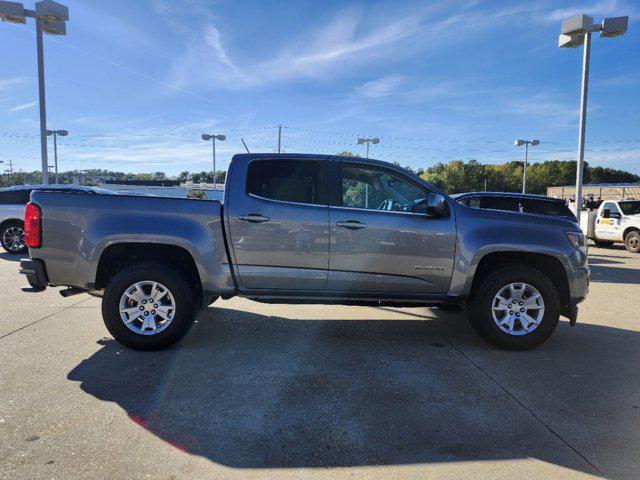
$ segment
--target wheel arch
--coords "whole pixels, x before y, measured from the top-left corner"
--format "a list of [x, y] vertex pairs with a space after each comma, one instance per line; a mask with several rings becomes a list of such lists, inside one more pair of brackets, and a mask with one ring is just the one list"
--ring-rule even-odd
[[156, 261], [173, 268], [184, 277], [187, 282], [195, 288], [198, 298], [203, 295], [202, 281], [195, 260], [189, 251], [181, 246], [159, 243], [147, 243], [124, 242], [108, 245], [101, 253], [96, 271], [95, 282], [95, 289], [104, 289], [112, 277], [125, 267], [138, 262]]
[[2, 220], [0, 223], [0, 229], [3, 229], [7, 224], [16, 222], [22, 224], [24, 229], [24, 219], [16, 218], [9, 218]]
[[562, 310], [570, 306], [570, 294], [569, 283], [565, 268], [560, 260], [550, 254], [519, 251], [500, 251], [488, 253], [481, 258], [477, 265], [469, 293], [469, 297], [471, 298], [483, 280], [490, 274], [500, 268], [511, 265], [525, 264], [537, 269], [549, 277], [554, 284], [560, 298]]
[[631, 227], [627, 227], [623, 232], [622, 238], [623, 242], [625, 241], [628, 234], [633, 231], [637, 231], [640, 232], [640, 227], [636, 226], [629, 226]]

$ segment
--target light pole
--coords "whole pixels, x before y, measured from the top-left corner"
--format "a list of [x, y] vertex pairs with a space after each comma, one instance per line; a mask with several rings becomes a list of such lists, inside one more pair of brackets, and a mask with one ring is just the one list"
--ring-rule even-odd
[[380, 139], [376, 137], [377, 138], [358, 138], [357, 141], [357, 145], [367, 144], [366, 145], [366, 157], [368, 160], [369, 156], [369, 148], [370, 144], [378, 144], [380, 141]]
[[586, 112], [589, 71], [590, 53], [591, 33], [599, 31], [601, 37], [615, 37], [625, 33], [628, 26], [628, 16], [603, 19], [602, 24], [593, 25], [593, 18], [585, 15], [580, 15], [563, 21], [558, 46], [562, 48], [576, 48], [584, 44], [580, 111], [578, 155], [576, 175], [576, 217], [579, 225], [582, 206], [582, 189], [584, 165], [584, 149], [586, 125]]
[[0, 20], [11, 23], [26, 24], [26, 18], [34, 18], [36, 23], [37, 57], [39, 93], [40, 128], [42, 181], [46, 186], [49, 182], [48, 175], [47, 142], [46, 135], [46, 116], [44, 70], [43, 49], [43, 32], [52, 35], [66, 35], [66, 26], [65, 22], [69, 19], [67, 7], [51, 0], [43, 0], [35, 3], [35, 10], [25, 9], [21, 2], [0, 1]]
[[214, 191], [218, 190], [217, 189], [216, 176], [216, 157], [215, 140], [223, 141], [227, 140], [226, 139], [226, 135], [206, 134], [201, 135], [202, 140], [207, 141], [212, 140], [213, 150], [213, 177]]
[[54, 141], [54, 154], [55, 176], [55, 183], [59, 185], [58, 167], [57, 144], [57, 136], [68, 136], [68, 130], [46, 130], [46, 135], [49, 136], [53, 135]]
[[521, 139], [513, 141], [515, 146], [520, 146], [525, 145], [525, 157], [523, 171], [523, 176], [522, 193], [526, 193], [526, 176], [528, 160], [528, 149], [530, 145], [535, 146], [539, 145], [539, 140], [519, 140]]

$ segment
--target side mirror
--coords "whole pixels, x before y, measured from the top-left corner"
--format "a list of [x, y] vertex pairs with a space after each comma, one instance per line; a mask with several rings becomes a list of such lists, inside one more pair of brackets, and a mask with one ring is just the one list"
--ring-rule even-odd
[[602, 217], [605, 218], [610, 218], [611, 214], [611, 213], [610, 209], [604, 209], [602, 213]]
[[441, 217], [449, 215], [449, 208], [443, 196], [439, 194], [430, 193], [427, 198], [427, 213], [432, 216], [437, 217]]

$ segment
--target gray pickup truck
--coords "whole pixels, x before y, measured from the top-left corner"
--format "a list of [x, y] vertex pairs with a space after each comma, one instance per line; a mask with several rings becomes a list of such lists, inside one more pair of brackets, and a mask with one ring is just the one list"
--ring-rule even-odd
[[518, 212], [477, 209], [456, 202], [434, 186], [400, 168], [384, 162], [350, 157], [285, 154], [246, 154], [234, 156], [228, 171], [224, 202], [154, 197], [91, 195], [75, 192], [34, 191], [26, 210], [25, 237], [31, 259], [21, 260], [21, 269], [35, 292], [50, 286], [66, 286], [63, 296], [85, 292], [102, 297], [102, 313], [107, 328], [118, 341], [134, 349], [149, 350], [166, 348], [181, 339], [191, 327], [198, 309], [208, 306], [217, 299], [239, 296], [266, 303], [317, 303], [380, 306], [434, 306], [449, 310], [466, 307], [470, 324], [482, 338], [501, 349], [522, 350], [538, 346], [552, 334], [562, 314], [575, 324], [578, 304], [587, 295], [589, 272], [584, 234], [574, 222], [558, 218], [523, 215]]

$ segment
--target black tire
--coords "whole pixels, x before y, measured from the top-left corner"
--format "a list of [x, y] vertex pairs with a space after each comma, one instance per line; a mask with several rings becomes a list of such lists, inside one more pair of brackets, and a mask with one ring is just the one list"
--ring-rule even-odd
[[[11, 254], [23, 254], [29, 249], [24, 242], [24, 226], [23, 222], [17, 221], [11, 221], [4, 224], [0, 229], [0, 243], [7, 252]], [[21, 244], [20, 248], [16, 249], [14, 244], [9, 244], [7, 237], [7, 233], [11, 233], [12, 229], [18, 229], [21, 233]]]
[[[478, 335], [492, 345], [505, 350], [526, 350], [534, 348], [547, 340], [554, 331], [558, 324], [560, 312], [560, 299], [556, 288], [548, 276], [534, 268], [523, 265], [511, 265], [499, 269], [485, 277], [476, 290], [467, 308], [469, 322]], [[494, 297], [507, 285], [520, 282], [532, 285], [540, 294], [544, 302], [544, 312], [538, 326], [528, 333], [521, 335], [514, 335], [504, 331], [498, 326], [494, 320], [492, 313]]]
[[594, 240], [595, 246], [601, 248], [609, 248], [615, 243], [611, 241], [610, 241]]
[[640, 232], [637, 230], [631, 230], [625, 237], [625, 246], [626, 250], [632, 253], [636, 253], [640, 252]]
[[[171, 268], [156, 262], [141, 262], [130, 266], [113, 277], [109, 282], [105, 290], [102, 302], [102, 313], [105, 326], [117, 341], [130, 348], [137, 350], [162, 350], [174, 344], [184, 337], [194, 323], [196, 312], [196, 296], [194, 291], [180, 274]], [[149, 335], [133, 332], [120, 317], [120, 300], [126, 290], [138, 282], [145, 281], [158, 282], [167, 288], [175, 301], [175, 310], [171, 322], [160, 332]]]

